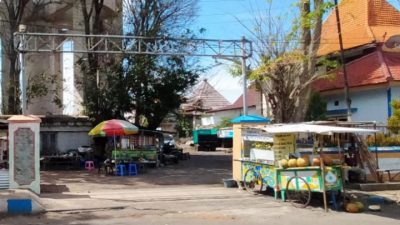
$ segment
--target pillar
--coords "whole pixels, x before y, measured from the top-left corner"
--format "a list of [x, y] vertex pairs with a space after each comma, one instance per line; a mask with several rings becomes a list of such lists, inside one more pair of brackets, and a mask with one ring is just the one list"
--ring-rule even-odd
[[39, 195], [40, 193], [40, 122], [41, 122], [40, 118], [33, 116], [16, 115], [8, 119], [9, 125], [9, 164], [10, 186], [11, 189], [28, 189]]

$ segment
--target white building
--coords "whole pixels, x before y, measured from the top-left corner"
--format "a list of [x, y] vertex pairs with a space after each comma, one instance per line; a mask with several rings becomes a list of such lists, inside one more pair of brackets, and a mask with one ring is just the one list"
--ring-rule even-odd
[[[243, 95], [241, 95], [233, 104], [223, 107], [215, 109], [209, 111], [201, 117], [201, 122], [203, 126], [214, 126], [218, 124], [225, 119], [229, 119], [230, 120], [243, 115]], [[262, 94], [253, 87], [252, 87], [247, 90], [247, 101], [248, 115], [259, 115], [267, 117], [267, 111], [266, 107], [265, 100], [263, 100]]]

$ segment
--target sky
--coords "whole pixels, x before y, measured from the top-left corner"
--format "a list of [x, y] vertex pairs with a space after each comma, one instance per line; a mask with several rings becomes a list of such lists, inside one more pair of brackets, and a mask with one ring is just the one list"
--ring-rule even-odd
[[[250, 32], [244, 27], [246, 26], [251, 29], [253, 28], [254, 14], [258, 15], [264, 11], [268, 5], [267, 0], [198, 0], [199, 5], [198, 16], [193, 27], [194, 31], [204, 27], [206, 31], [200, 35], [200, 38], [221, 39], [241, 39], [242, 37], [251, 38]], [[230, 62], [225, 60], [218, 60], [216, 63], [214, 59], [207, 58], [201, 59], [204, 66], [212, 68], [203, 74], [201, 80], [206, 79], [230, 102], [234, 102], [242, 93], [242, 81], [240, 77], [233, 78], [229, 72]], [[272, 2], [272, 9], [277, 14], [283, 14], [292, 8], [293, 0], [276, 0]], [[220, 65], [214, 67], [214, 65]]]
[[[293, 10], [297, 10], [293, 4], [299, 0], [198, 0], [199, 5], [198, 16], [192, 29], [198, 30], [205, 27], [206, 32], [201, 35], [200, 38], [221, 39], [239, 39], [243, 36], [251, 39], [250, 31], [246, 30], [243, 24], [252, 30], [253, 27], [254, 15], [259, 15], [269, 6], [268, 2], [272, 2], [271, 8], [274, 15], [283, 15], [287, 16], [287, 23], [290, 24], [292, 20]], [[242, 84], [240, 78], [233, 78], [229, 73], [229, 68], [230, 62], [222, 60], [217, 61], [223, 65], [213, 67], [216, 63], [213, 59], [202, 59], [203, 65], [213, 68], [202, 75], [202, 79], [208, 79], [209, 83], [215, 87], [228, 101], [233, 102], [242, 94]], [[400, 4], [400, 0], [386, 0], [399, 9]]]

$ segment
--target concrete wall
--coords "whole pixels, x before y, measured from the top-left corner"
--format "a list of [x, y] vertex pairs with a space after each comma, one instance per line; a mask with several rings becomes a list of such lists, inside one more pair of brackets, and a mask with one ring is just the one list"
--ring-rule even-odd
[[88, 134], [88, 132], [57, 132], [56, 139], [57, 140], [56, 144], [56, 148], [57, 148], [59, 152], [65, 152], [70, 149], [76, 149], [80, 146], [90, 146], [92, 141], [92, 139]]
[[84, 117], [51, 116], [46, 117], [42, 118], [41, 131], [40, 135], [41, 143], [40, 150], [42, 155], [52, 155], [56, 154], [63, 153], [70, 149], [76, 149], [80, 146], [86, 145], [90, 146], [92, 142], [92, 138], [88, 136], [88, 132], [92, 129], [92, 125], [88, 119]]

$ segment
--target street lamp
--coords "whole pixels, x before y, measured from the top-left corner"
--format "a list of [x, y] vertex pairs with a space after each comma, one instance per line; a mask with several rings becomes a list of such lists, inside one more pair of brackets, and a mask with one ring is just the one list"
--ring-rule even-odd
[[[244, 36], [241, 40], [242, 42], [242, 52], [241, 61], [240, 61], [236, 59], [227, 57], [219, 56], [215, 56], [212, 58], [227, 60], [239, 65], [240, 63], [241, 65], [241, 73], [243, 81], [243, 115], [247, 115], [248, 114], [247, 99], [247, 76], [246, 78], [247, 71], [246, 60], [249, 56], [250, 57], [247, 53], [246, 48], [246, 43], [247, 41]], [[252, 52], [252, 49], [249, 49], [249, 52]]]

